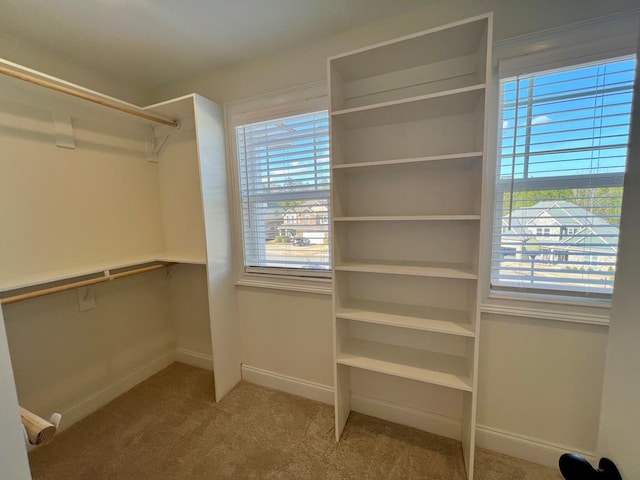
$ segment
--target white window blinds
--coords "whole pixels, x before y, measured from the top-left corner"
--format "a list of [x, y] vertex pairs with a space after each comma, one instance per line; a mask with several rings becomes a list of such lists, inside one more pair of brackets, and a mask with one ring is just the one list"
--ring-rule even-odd
[[625, 57], [612, 60], [500, 79], [500, 115], [491, 279], [492, 288], [586, 296], [606, 296], [612, 294], [618, 243], [618, 231], [627, 148], [635, 64], [635, 57]]
[[307, 276], [327, 276], [330, 270], [329, 241], [329, 190], [330, 186], [328, 114], [324, 111], [275, 119], [236, 127], [236, 136], [239, 166], [245, 267], [246, 271], [262, 273], [277, 273]]

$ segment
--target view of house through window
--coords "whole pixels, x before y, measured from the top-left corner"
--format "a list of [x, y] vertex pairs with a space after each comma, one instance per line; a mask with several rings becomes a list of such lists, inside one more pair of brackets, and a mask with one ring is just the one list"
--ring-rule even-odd
[[500, 121], [491, 278], [492, 288], [591, 296], [606, 296], [612, 294], [618, 243], [618, 232], [627, 149], [635, 63], [635, 57], [624, 57], [603, 62], [501, 79]]
[[329, 158], [329, 124], [327, 112], [323, 111], [275, 119], [236, 127], [236, 137], [240, 175], [245, 267], [247, 271], [304, 275], [321, 275], [330, 271], [329, 240], [329, 195], [330, 181]]

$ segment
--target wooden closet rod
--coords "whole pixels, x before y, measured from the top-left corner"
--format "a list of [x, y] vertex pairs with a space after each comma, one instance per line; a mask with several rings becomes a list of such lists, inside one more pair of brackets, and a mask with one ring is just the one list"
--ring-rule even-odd
[[0, 73], [40, 86], [107, 107], [113, 109], [154, 122], [174, 127], [179, 126], [176, 121], [152, 114], [136, 108], [114, 102], [80, 91], [38, 78], [31, 75], [13, 70], [4, 66], [0, 65]]
[[166, 263], [164, 264], [154, 265], [112, 274], [106, 271], [104, 276], [92, 279], [84, 280], [70, 283], [53, 287], [46, 288], [12, 296], [0, 299], [0, 305], [5, 305], [15, 303], [21, 301], [39, 297], [77, 288], [88, 286], [113, 280], [152, 271], [167, 268], [178, 264], [176, 263]]
[[34, 414], [28, 410], [22, 407], [20, 407], [21, 420], [25, 430], [30, 445], [43, 446], [49, 443], [55, 434], [58, 426]]

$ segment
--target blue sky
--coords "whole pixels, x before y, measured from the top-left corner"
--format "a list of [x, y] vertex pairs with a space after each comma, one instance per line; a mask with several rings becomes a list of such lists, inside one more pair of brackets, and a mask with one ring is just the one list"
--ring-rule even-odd
[[[516, 178], [524, 178], [527, 128], [530, 136], [528, 171], [527, 178], [592, 173], [620, 173], [624, 171], [630, 116], [635, 59], [629, 57], [604, 64], [554, 71], [540, 75], [520, 77], [519, 86], [518, 129], [516, 143]], [[511, 178], [516, 93], [519, 84], [516, 79], [509, 79], [502, 84], [502, 99], [504, 106], [502, 115], [500, 177]], [[532, 103], [527, 102], [531, 95], [534, 99]]]

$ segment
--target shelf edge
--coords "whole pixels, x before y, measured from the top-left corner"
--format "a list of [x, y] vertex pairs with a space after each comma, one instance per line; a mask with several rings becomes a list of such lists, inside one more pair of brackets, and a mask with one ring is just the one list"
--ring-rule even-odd
[[413, 157], [378, 161], [366, 162], [360, 162], [349, 164], [344, 164], [332, 165], [332, 169], [337, 170], [346, 170], [362, 168], [367, 168], [387, 166], [406, 165], [435, 162], [475, 158], [483, 158], [483, 152], [479, 151], [474, 152], [469, 152], [454, 154], [433, 155], [420, 157]]
[[[363, 316], [359, 316], [354, 314], [344, 313], [337, 310], [335, 316], [337, 318], [361, 322], [408, 329], [413, 330], [425, 331], [450, 335], [471, 338], [475, 337], [475, 333], [472, 331], [471, 324], [468, 324], [468, 328], [460, 328], [459, 330], [427, 326], [421, 327], [404, 324], [400, 323], [388, 322], [381, 320], [376, 320]], [[419, 317], [415, 317], [403, 316], [407, 318], [412, 318], [421, 321], [425, 320], [435, 322], [440, 321], [433, 319], [430, 320]]]
[[456, 95], [483, 90], [487, 88], [485, 83], [479, 83], [471, 86], [447, 90], [440, 92], [429, 94], [405, 98], [403, 99], [377, 103], [375, 104], [333, 111], [329, 114], [333, 118], [343, 118], [351, 114], [359, 113], [374, 110], [424, 101], [450, 96], [452, 97]]
[[336, 363], [347, 366], [375, 372], [383, 374], [407, 379], [429, 384], [441, 386], [462, 391], [472, 392], [472, 387], [470, 384], [470, 380], [463, 377], [459, 377], [461, 385], [458, 385], [451, 382], [447, 382], [430, 379], [416, 375], [406, 374], [399, 374], [390, 370], [382, 368], [374, 368], [369, 366], [365, 366], [354, 361], [337, 356]]

